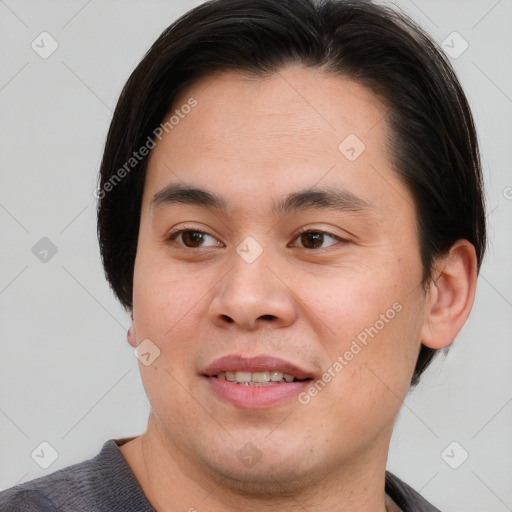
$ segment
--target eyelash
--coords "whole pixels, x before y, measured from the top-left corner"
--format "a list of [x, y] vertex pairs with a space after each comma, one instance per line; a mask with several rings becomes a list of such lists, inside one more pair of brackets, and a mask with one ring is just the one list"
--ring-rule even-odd
[[[321, 230], [317, 230], [306, 228], [302, 228], [296, 235], [293, 240], [294, 241], [298, 239], [302, 234], [307, 233], [319, 233], [330, 237], [337, 240], [338, 242], [331, 245], [326, 248], [315, 248], [311, 249], [306, 247], [301, 247], [304, 249], [314, 251], [319, 251], [327, 249], [332, 246], [337, 245], [337, 243], [345, 244], [350, 242], [349, 241], [331, 233]], [[209, 233], [198, 229], [188, 228], [184, 228], [173, 232], [169, 234], [166, 241], [174, 242], [177, 237], [183, 233], [188, 232], [198, 233], [209, 236], [215, 239], [215, 237]], [[192, 250], [203, 248], [201, 247], [189, 247], [183, 244], [177, 244], [184, 248]]]

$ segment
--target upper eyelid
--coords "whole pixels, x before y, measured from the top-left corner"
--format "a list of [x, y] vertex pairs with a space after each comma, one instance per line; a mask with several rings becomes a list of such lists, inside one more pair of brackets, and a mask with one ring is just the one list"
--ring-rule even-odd
[[317, 233], [322, 233], [327, 235], [339, 239], [343, 239], [343, 237], [322, 229], [306, 228], [302, 228], [297, 232], [295, 234], [295, 238], [304, 233], [310, 232]]

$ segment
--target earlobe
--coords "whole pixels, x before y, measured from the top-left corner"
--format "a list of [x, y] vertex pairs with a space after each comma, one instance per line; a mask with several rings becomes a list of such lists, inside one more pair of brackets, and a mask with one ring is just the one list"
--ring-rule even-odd
[[468, 317], [474, 301], [477, 277], [477, 261], [474, 247], [468, 240], [458, 240], [451, 248], [448, 254], [438, 262], [429, 292], [429, 303], [422, 332], [422, 344], [433, 349], [439, 349], [449, 346], [453, 341]]
[[131, 323], [129, 328], [127, 332], [127, 338], [128, 342], [131, 346], [135, 348], [137, 346], [136, 339], [134, 324], [133, 317], [133, 311], [131, 314]]

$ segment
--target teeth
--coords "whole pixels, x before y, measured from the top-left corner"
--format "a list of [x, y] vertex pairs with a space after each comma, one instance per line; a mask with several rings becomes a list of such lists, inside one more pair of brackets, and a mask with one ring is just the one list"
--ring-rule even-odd
[[220, 372], [216, 377], [220, 379], [247, 385], [271, 385], [276, 383], [285, 382], [290, 383], [295, 380], [292, 375], [277, 371], [250, 372], [242, 371], [233, 372], [233, 371]]
[[250, 379], [254, 382], [261, 383], [265, 383], [270, 381], [270, 373], [269, 371], [265, 371], [263, 372], [256, 372], [252, 373], [252, 379]]
[[235, 376], [235, 381], [238, 382], [243, 383], [247, 383], [251, 381], [251, 376], [252, 376], [251, 372], [236, 371]]

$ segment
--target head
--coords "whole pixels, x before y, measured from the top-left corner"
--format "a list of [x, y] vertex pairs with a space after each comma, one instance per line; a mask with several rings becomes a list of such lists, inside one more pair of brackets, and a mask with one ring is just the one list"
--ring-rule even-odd
[[[217, 0], [196, 7], [164, 31], [129, 78], [116, 107], [102, 161], [98, 197], [98, 232], [105, 273], [114, 292], [133, 319], [128, 339], [134, 347], [149, 338], [161, 353], [150, 366], [140, 365], [144, 386], [162, 430], [179, 443], [187, 458], [221, 474], [248, 442], [280, 455], [262, 468], [261, 481], [286, 473], [288, 479], [368, 452], [389, 435], [403, 396], [415, 384], [438, 350], [449, 346], [469, 315], [485, 244], [485, 221], [478, 145], [470, 109], [455, 73], [437, 46], [406, 16], [365, 1], [261, 0]], [[300, 366], [311, 380], [298, 400], [253, 410], [212, 399], [207, 369], [216, 358], [231, 354], [250, 356], [270, 354]], [[312, 455], [297, 466], [297, 456], [305, 450]], [[286, 415], [288, 419], [268, 435]]]

